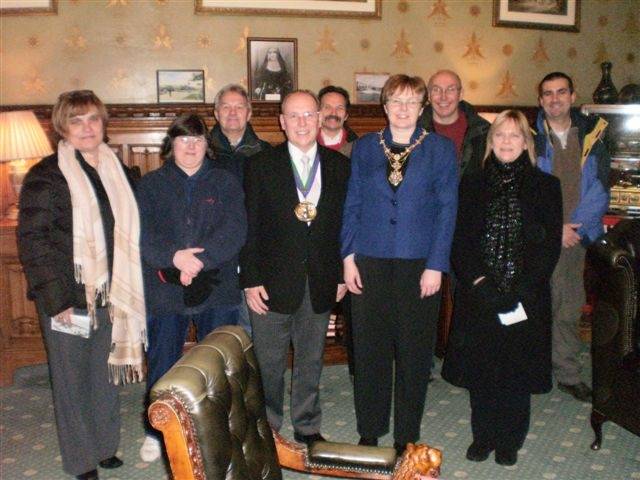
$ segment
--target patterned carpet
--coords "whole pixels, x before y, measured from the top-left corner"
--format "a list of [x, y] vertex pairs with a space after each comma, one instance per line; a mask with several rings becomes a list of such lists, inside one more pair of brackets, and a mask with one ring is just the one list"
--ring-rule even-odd
[[[640, 479], [640, 439], [611, 422], [605, 424], [603, 448], [596, 452], [590, 450], [593, 434], [589, 425], [590, 405], [577, 402], [567, 395], [555, 390], [548, 394], [534, 396], [530, 433], [516, 465], [504, 468], [495, 464], [492, 457], [481, 464], [465, 461], [464, 454], [471, 439], [467, 391], [449, 385], [438, 377], [439, 363], [436, 368], [436, 379], [430, 386], [422, 429], [422, 441], [442, 449], [445, 454], [441, 479], [506, 480], [577, 480], [600, 479], [625, 480]], [[61, 471], [46, 365], [19, 369], [14, 386], [0, 389], [1, 424], [0, 475], [1, 480], [35, 479], [53, 480], [70, 478]], [[102, 480], [169, 479], [164, 462], [143, 463], [137, 454], [144, 435], [140, 419], [143, 385], [124, 387], [121, 392], [122, 402], [123, 428], [119, 454], [126, 464], [117, 470], [99, 472]], [[354, 426], [353, 395], [345, 365], [325, 368], [322, 379], [323, 433], [329, 440], [355, 442], [358, 438]], [[308, 480], [314, 477], [286, 471], [284, 475], [285, 480]], [[392, 445], [392, 437], [381, 438], [383, 445]], [[288, 424], [282, 432], [291, 437], [293, 431]]]

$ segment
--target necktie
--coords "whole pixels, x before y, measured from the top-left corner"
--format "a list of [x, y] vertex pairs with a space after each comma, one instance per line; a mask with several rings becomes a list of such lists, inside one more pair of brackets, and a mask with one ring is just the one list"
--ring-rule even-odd
[[303, 155], [301, 158], [302, 166], [301, 178], [304, 184], [306, 185], [308, 181], [311, 166], [310, 165], [310, 159], [307, 155]]

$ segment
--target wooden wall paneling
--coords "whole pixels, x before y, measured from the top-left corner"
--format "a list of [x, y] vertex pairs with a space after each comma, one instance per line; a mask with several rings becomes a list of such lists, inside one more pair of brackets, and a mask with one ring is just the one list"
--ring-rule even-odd
[[145, 175], [147, 173], [160, 167], [162, 163], [162, 160], [160, 156], [161, 149], [159, 145], [129, 145], [127, 154], [128, 160], [125, 164], [130, 167], [139, 167], [141, 175]]

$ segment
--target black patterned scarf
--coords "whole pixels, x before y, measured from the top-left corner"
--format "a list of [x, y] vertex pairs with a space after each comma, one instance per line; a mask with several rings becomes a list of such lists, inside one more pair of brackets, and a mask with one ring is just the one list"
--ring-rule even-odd
[[519, 195], [523, 177], [531, 166], [528, 154], [525, 150], [516, 161], [508, 163], [502, 163], [492, 154], [487, 158], [485, 166], [487, 184], [491, 194], [487, 207], [484, 230], [481, 242], [482, 253], [489, 271], [490, 276], [501, 293], [511, 292], [523, 268], [523, 228], [522, 209]]

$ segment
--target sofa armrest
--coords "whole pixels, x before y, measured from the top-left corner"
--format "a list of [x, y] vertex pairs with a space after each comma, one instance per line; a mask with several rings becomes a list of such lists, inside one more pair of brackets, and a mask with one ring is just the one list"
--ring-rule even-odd
[[192, 421], [184, 405], [175, 397], [166, 392], [149, 406], [148, 412], [151, 425], [162, 432], [174, 480], [205, 480], [204, 468], [201, 455]]

